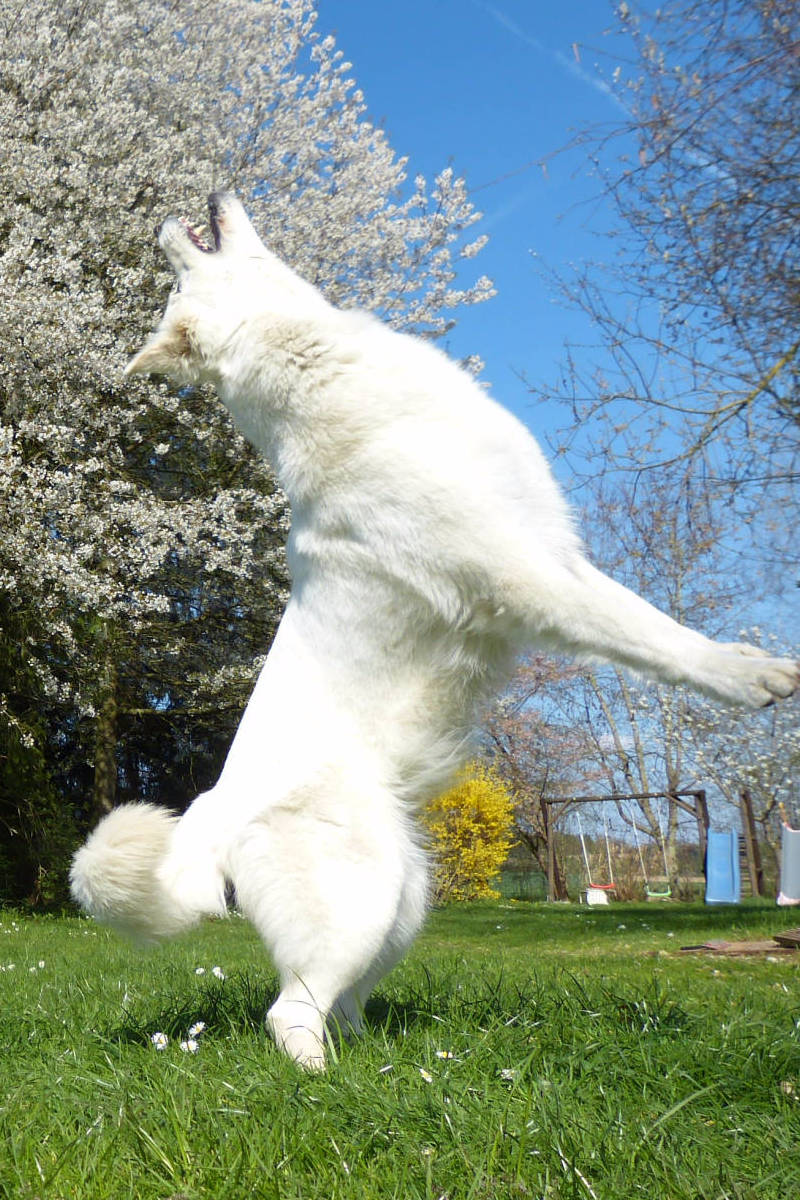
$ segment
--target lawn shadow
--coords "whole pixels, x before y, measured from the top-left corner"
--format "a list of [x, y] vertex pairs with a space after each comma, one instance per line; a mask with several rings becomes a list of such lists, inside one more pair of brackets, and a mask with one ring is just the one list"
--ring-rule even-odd
[[383, 1030], [387, 1037], [391, 1039], [404, 1036], [409, 1029], [420, 1025], [431, 1026], [435, 1023], [432, 1011], [426, 1011], [416, 1002], [387, 997], [379, 992], [371, 996], [367, 1002], [364, 1013], [366, 1029], [370, 1031]]
[[[274, 976], [265, 979], [253, 972], [236, 972], [222, 981], [205, 978], [199, 983], [176, 980], [174, 986], [164, 988], [147, 997], [130, 1001], [124, 1010], [122, 1017], [99, 1032], [110, 1041], [129, 1044], [148, 1044], [153, 1032], [163, 1032], [170, 1040], [186, 1038], [190, 1027], [201, 1021], [204, 1026], [204, 1037], [250, 1034], [264, 1036], [266, 1013], [278, 997], [278, 989]], [[367, 1001], [364, 1015], [367, 1029], [383, 1029], [391, 1036], [401, 1035], [411, 1027], [433, 1025], [447, 1005], [447, 988], [435, 985], [425, 970], [425, 987], [411, 987], [407, 996], [388, 995], [381, 991], [373, 993]]]
[[263, 1034], [265, 1029], [265, 1015], [278, 996], [274, 977], [267, 980], [242, 971], [220, 980], [203, 978], [202, 982], [187, 985], [182, 981], [173, 988], [167, 988], [146, 998], [131, 1002], [124, 1008], [122, 1020], [102, 1032], [112, 1041], [133, 1044], [147, 1043], [155, 1031], [164, 1033], [170, 1038], [186, 1038], [190, 1027], [202, 1022], [205, 1037], [244, 1033]]
[[366, 1006], [365, 1015], [370, 1025], [381, 1028], [389, 1035], [403, 1035], [411, 1028], [434, 1028], [444, 1023], [490, 1025], [507, 1022], [512, 1013], [524, 1011], [528, 1020], [534, 1020], [552, 1006], [553, 995], [552, 981], [535, 971], [521, 980], [514, 978], [501, 967], [484, 968], [482, 964], [466, 972], [461, 961], [456, 959], [434, 975], [426, 966], [416, 967], [414, 981], [407, 981], [403, 993], [393, 995], [384, 989], [373, 994]]
[[660, 901], [611, 903], [607, 906], [553, 906], [553, 930], [557, 932], [559, 921], [563, 920], [565, 926], [571, 923], [576, 913], [592, 920], [592, 938], [598, 934], [616, 935], [621, 921], [629, 923], [638, 920], [655, 932], [673, 933], [677, 939], [693, 931], [705, 931], [706, 936], [734, 929], [745, 931], [749, 928], [760, 930], [769, 925], [778, 929], [786, 925], [786, 918], [771, 900], [744, 900], [737, 904], [705, 904], [701, 902]]

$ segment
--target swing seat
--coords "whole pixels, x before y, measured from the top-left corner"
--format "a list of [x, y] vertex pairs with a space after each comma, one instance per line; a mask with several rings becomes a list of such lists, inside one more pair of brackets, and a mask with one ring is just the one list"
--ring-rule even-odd
[[649, 900], [666, 899], [671, 898], [672, 892], [670, 887], [663, 891], [657, 891], [646, 886], [645, 891], [646, 898]]
[[613, 880], [613, 872], [606, 820], [604, 815], [604, 830], [609, 872], [609, 882], [604, 884], [596, 883], [591, 880], [591, 869], [585, 840], [579, 814], [577, 814], [578, 829], [586, 872], [586, 879], [585, 898], [587, 905], [609, 905], [608, 893], [616, 891], [616, 886]]
[[590, 883], [585, 890], [585, 896], [586, 904], [590, 906], [605, 905], [609, 905], [609, 893], [616, 890], [615, 884], [594, 884]]

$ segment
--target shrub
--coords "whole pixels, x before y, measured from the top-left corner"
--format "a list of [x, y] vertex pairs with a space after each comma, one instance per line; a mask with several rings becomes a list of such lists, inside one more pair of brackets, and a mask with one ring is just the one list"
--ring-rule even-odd
[[490, 886], [506, 859], [512, 843], [514, 801], [511, 794], [496, 772], [480, 763], [472, 763], [464, 770], [455, 786], [432, 801], [424, 813], [423, 822], [431, 836], [430, 844], [434, 859], [436, 897], [438, 901], [460, 901], [479, 898], [495, 898], [499, 893]]

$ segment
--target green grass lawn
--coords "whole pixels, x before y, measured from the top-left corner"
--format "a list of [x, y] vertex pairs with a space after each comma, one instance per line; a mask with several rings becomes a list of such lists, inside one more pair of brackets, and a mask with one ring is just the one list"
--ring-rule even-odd
[[[618, 905], [605, 910], [523, 903], [461, 906], [434, 913], [411, 955], [382, 985], [368, 1010], [368, 1032], [358, 1043], [341, 1049], [326, 1076], [305, 1076], [275, 1051], [263, 1031], [263, 1014], [274, 995], [274, 979], [250, 926], [238, 919], [205, 924], [196, 934], [143, 954], [84, 919], [0, 915], [0, 1196], [23, 1200], [187, 1200], [268, 1197], [331, 1200], [338, 1197], [571, 1200], [779, 1200], [800, 1198], [800, 954], [736, 960], [678, 954], [679, 946], [713, 937], [766, 936], [792, 924], [792, 915], [757, 903], [722, 909], [674, 905]], [[197, 1021], [206, 1022], [195, 1054], [179, 1047]], [[157, 1031], [170, 1039], [161, 1052], [150, 1041]]]

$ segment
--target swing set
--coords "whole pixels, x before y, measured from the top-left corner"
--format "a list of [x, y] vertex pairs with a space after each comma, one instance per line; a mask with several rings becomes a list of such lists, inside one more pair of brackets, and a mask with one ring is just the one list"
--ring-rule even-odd
[[587, 844], [580, 817], [580, 805], [613, 802], [620, 808], [622, 803], [628, 804], [628, 820], [632, 826], [646, 895], [650, 899], [668, 899], [672, 897], [666, 849], [666, 836], [662, 810], [658, 814], [659, 843], [664, 863], [666, 888], [661, 890], [651, 886], [637, 824], [634, 818], [630, 802], [639, 800], [671, 801], [696, 820], [701, 854], [705, 858], [709, 821], [705, 790], [690, 791], [577, 796], [541, 797], [545, 826], [547, 861], [548, 899], [552, 901], [558, 897], [556, 887], [558, 875], [555, 852], [555, 833], [558, 819], [574, 809], [586, 875], [586, 901], [591, 904], [607, 904], [609, 896], [616, 892], [606, 811], [603, 807], [603, 828], [608, 875], [607, 880], [600, 882], [592, 872]]
[[[608, 904], [609, 894], [616, 891], [616, 885], [613, 874], [613, 866], [605, 807], [603, 813], [603, 831], [608, 871], [608, 882], [602, 883], [593, 878], [587, 847], [579, 812], [575, 813], [585, 867], [586, 879], [586, 902], [591, 905]], [[639, 833], [633, 810], [628, 802], [628, 818], [632, 828], [647, 899], [669, 899], [673, 895], [669, 882], [669, 870], [667, 858], [663, 815], [659, 812], [658, 822], [659, 830], [659, 842], [663, 856], [665, 877], [667, 885], [665, 890], [656, 890], [650, 887]]]

